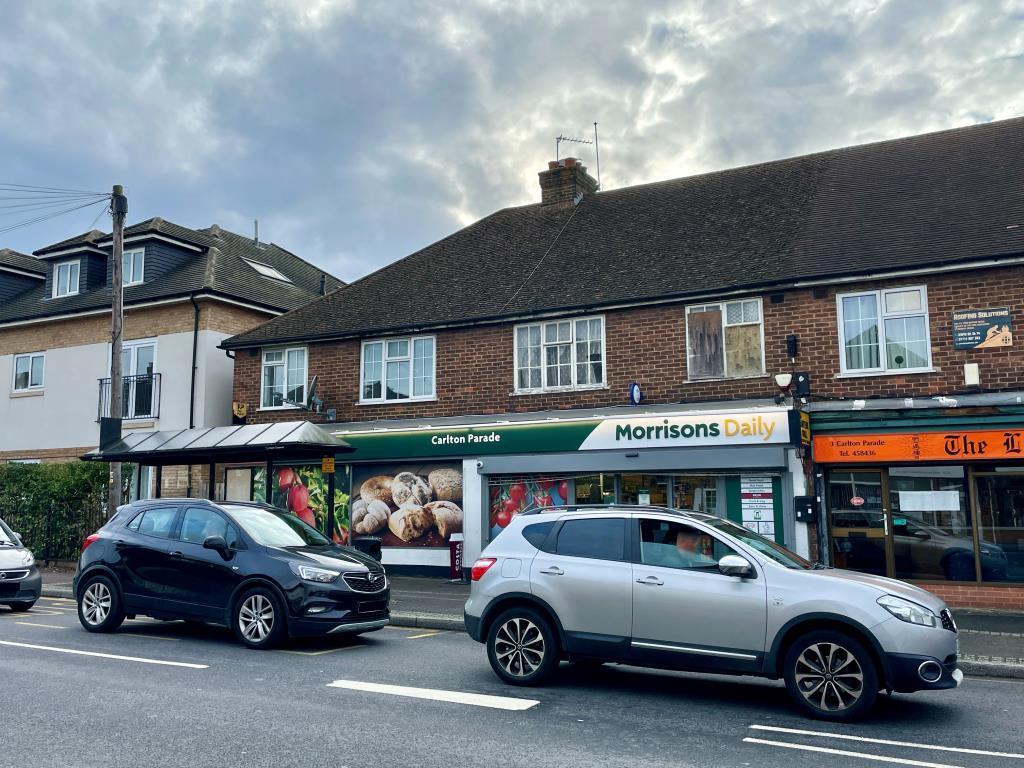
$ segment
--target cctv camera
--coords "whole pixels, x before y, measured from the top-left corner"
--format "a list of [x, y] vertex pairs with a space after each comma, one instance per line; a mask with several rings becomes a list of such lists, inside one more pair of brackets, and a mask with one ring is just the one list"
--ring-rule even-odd
[[485, 464], [481, 461], [477, 459], [476, 464], [477, 469], [482, 469], [484, 465]]

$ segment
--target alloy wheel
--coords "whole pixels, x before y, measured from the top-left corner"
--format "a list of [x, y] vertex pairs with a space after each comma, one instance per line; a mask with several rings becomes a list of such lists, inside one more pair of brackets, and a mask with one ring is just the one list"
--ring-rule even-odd
[[254, 594], [246, 598], [239, 609], [239, 627], [244, 638], [253, 643], [261, 643], [270, 635], [274, 627], [275, 615], [274, 609], [270, 600], [262, 594]]
[[83, 594], [82, 603], [82, 611], [87, 622], [94, 627], [103, 623], [109, 616], [112, 604], [112, 595], [110, 589], [102, 582], [97, 581], [89, 585]]
[[859, 701], [864, 691], [864, 674], [859, 662], [850, 650], [834, 643], [823, 642], [812, 644], [805, 648], [796, 661], [795, 678], [797, 688], [803, 697], [814, 707], [825, 712], [837, 712], [848, 709]]
[[543, 663], [546, 651], [543, 634], [538, 626], [527, 618], [511, 618], [500, 627], [495, 635], [494, 650], [498, 662], [509, 675], [516, 677], [525, 677], [534, 673]]

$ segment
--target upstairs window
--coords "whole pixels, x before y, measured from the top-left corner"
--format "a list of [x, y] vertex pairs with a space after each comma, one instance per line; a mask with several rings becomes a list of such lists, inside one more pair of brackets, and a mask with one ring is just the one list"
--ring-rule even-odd
[[762, 307], [760, 299], [747, 299], [686, 307], [687, 337], [687, 367], [689, 380], [724, 378], [738, 378], [760, 376], [765, 374]]
[[837, 303], [841, 350], [841, 372], [851, 374], [925, 371], [931, 369], [931, 358], [926, 287], [918, 286], [837, 295]]
[[77, 260], [55, 264], [54, 268], [53, 283], [53, 298], [77, 294], [79, 291], [80, 262]]
[[44, 353], [16, 355], [14, 359], [14, 373], [13, 392], [21, 392], [42, 389], [44, 385]]
[[430, 336], [364, 341], [362, 348], [361, 385], [360, 402], [384, 402], [431, 399], [435, 398], [435, 338]]
[[304, 403], [306, 396], [307, 366], [307, 350], [303, 347], [263, 351], [261, 391], [261, 409], [294, 408], [296, 403]]
[[243, 261], [260, 274], [266, 277], [288, 283], [292, 282], [288, 277], [275, 268], [267, 264], [262, 263], [243, 258]]
[[604, 386], [606, 382], [604, 330], [603, 316], [516, 326], [514, 333], [515, 391], [523, 393], [591, 388]]
[[122, 283], [125, 286], [133, 285], [142, 283], [144, 278], [144, 249], [138, 249], [124, 252], [122, 261], [123, 275]]

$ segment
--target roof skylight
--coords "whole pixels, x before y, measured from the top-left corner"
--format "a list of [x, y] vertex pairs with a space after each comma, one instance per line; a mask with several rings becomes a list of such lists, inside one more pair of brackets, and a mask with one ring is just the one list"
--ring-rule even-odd
[[242, 258], [245, 262], [260, 274], [266, 277], [288, 283], [292, 282], [288, 277], [270, 265]]

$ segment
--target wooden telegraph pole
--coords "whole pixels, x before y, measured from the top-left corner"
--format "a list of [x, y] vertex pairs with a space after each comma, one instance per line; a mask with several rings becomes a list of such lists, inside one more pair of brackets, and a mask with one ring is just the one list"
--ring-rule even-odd
[[[112, 241], [112, 313], [111, 336], [111, 358], [109, 408], [110, 419], [116, 419], [116, 437], [120, 438], [121, 433], [120, 424], [122, 416], [122, 343], [123, 313], [123, 233], [128, 204], [121, 185], [114, 185], [112, 190], [111, 209], [113, 222]], [[110, 467], [110, 481], [108, 515], [112, 516], [122, 501], [121, 462], [111, 462]]]

